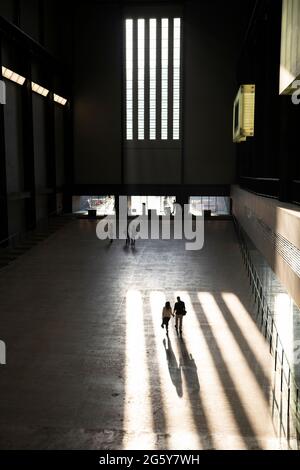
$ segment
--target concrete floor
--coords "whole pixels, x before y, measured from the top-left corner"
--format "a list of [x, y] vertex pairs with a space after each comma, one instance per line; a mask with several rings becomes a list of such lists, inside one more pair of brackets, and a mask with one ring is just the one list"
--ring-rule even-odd
[[[95, 237], [95, 221], [82, 220], [72, 222], [0, 272], [0, 338], [7, 343], [7, 365], [0, 367], [0, 448], [5, 449], [237, 449], [275, 449], [280, 446], [274, 434], [269, 408], [271, 361], [266, 344], [249, 314], [253, 307], [245, 272], [231, 222], [221, 221], [207, 222], [205, 248], [198, 252], [185, 252], [183, 241], [137, 241], [136, 251], [125, 250], [122, 241], [116, 241], [110, 246]], [[161, 309], [166, 299], [173, 303], [178, 292], [186, 303], [188, 313], [184, 321], [183, 339], [177, 338], [172, 324], [169, 341], [161, 327]]]

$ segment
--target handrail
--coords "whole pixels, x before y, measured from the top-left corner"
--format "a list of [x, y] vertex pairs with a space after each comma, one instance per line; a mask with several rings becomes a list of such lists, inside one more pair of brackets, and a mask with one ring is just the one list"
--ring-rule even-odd
[[[237, 220], [233, 215], [233, 220], [240, 246], [244, 263], [246, 268], [255, 302], [257, 306], [256, 321], [269, 345], [270, 349], [270, 353], [274, 358], [274, 368], [275, 380], [272, 392], [273, 403], [272, 404], [273, 418], [276, 411], [280, 421], [279, 433], [280, 437], [285, 437], [289, 444], [296, 440], [298, 448], [300, 441], [300, 392], [293, 372], [279, 335], [274, 319], [263, 291], [263, 287], [251, 257], [250, 252], [241, 227]], [[276, 397], [278, 382], [279, 381], [280, 400]]]

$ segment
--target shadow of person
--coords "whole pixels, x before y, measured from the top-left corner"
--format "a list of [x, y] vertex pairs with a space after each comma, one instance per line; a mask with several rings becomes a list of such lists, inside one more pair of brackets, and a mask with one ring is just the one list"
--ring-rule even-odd
[[177, 362], [177, 360], [172, 348], [171, 341], [169, 337], [166, 337], [168, 338], [163, 340], [163, 344], [165, 349], [168, 366], [169, 372], [172, 382], [176, 389], [177, 395], [180, 397], [184, 396], [183, 395], [182, 381], [181, 370]]
[[185, 343], [182, 338], [179, 343], [181, 354], [181, 356], [179, 365], [184, 375], [188, 388], [189, 394], [193, 393], [198, 394], [200, 390], [200, 386], [197, 368], [195, 361], [192, 355], [188, 351]]

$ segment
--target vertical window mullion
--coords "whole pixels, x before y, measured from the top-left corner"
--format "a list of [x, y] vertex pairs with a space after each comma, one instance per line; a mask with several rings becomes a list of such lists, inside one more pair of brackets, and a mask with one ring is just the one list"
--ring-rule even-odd
[[161, 80], [161, 140], [168, 140], [168, 83], [169, 51], [168, 35], [169, 27], [169, 22], [168, 18], [162, 18], [161, 23], [161, 75], [162, 73]]
[[126, 39], [126, 44], [125, 48], [126, 52], [126, 63], [125, 67], [126, 83], [126, 140], [133, 140], [133, 20], [127, 18], [126, 23], [125, 31]]
[[157, 120], [156, 116], [157, 108], [157, 51], [157, 19], [150, 19], [149, 22], [149, 77], [150, 81], [149, 86], [149, 140], [155, 140], [157, 135], [156, 130], [156, 126]]
[[144, 140], [145, 132], [145, 19], [137, 19], [138, 32], [138, 42], [137, 46], [138, 64], [138, 140]]

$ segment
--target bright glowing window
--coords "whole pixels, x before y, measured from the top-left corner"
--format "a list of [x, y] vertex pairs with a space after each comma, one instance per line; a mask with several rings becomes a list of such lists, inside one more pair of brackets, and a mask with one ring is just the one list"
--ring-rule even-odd
[[168, 66], [169, 62], [168, 58], [169, 52], [169, 20], [164, 18], [161, 21], [161, 139], [165, 141], [168, 137]]
[[125, 46], [126, 106], [126, 140], [130, 141], [139, 140], [148, 140], [152, 141], [160, 139], [165, 141], [180, 140], [180, 106], [181, 102], [180, 89], [181, 83], [180, 79], [181, 71], [181, 18], [153, 18], [147, 19], [125, 19]]
[[145, 19], [139, 19], [138, 22], [138, 139], [143, 141], [144, 137], [144, 131], [145, 109], [145, 56]]
[[156, 51], [157, 43], [157, 19], [150, 19], [149, 26], [149, 136], [150, 140], [156, 140], [156, 98], [157, 100], [156, 91], [156, 75], [157, 71], [156, 62], [157, 55]]
[[174, 18], [173, 45], [173, 139], [177, 141], [180, 137], [180, 76], [180, 36], [181, 34], [180, 29], [181, 23], [180, 18]]
[[126, 136], [127, 140], [132, 140], [133, 136], [133, 20], [127, 18], [126, 23]]

